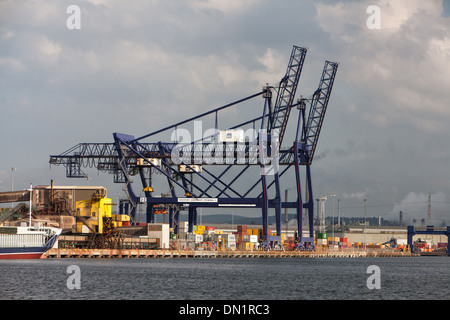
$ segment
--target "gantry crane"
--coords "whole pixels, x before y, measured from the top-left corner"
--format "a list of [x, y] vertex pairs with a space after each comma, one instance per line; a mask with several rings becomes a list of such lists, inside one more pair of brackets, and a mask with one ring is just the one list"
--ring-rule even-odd
[[[326, 61], [318, 87], [310, 99], [300, 99], [294, 101], [307, 49], [293, 45], [286, 73], [276, 85], [263, 87], [262, 91], [228, 104], [139, 137], [121, 133], [113, 133], [114, 143], [81, 143], [58, 155], [50, 155], [50, 165], [65, 165], [67, 178], [87, 178], [82, 168], [91, 167], [112, 174], [114, 183], [123, 183], [129, 200], [129, 213], [132, 223], [136, 222], [136, 205], [147, 204], [147, 223], [154, 223], [154, 208], [161, 204], [169, 209], [169, 222], [177, 234], [180, 210], [188, 210], [189, 230], [191, 233], [197, 219], [197, 208], [260, 208], [262, 212], [263, 240], [267, 243], [271, 236], [268, 232], [268, 216], [270, 207], [275, 209], [277, 238], [281, 235], [281, 208], [296, 208], [298, 227], [298, 239], [302, 238], [302, 210], [307, 209], [309, 222], [309, 236], [313, 237], [313, 219], [314, 205], [310, 170], [338, 66], [335, 62]], [[252, 100], [257, 97], [263, 97], [264, 103], [262, 115], [221, 130], [218, 125], [219, 112]], [[209, 134], [186, 141], [179, 141], [183, 126], [201, 121], [214, 116], [215, 127]], [[281, 200], [281, 177], [288, 177], [294, 167], [297, 199], [290, 202]], [[152, 172], [158, 172], [167, 180], [168, 192], [161, 197], [153, 196]], [[294, 141], [289, 144], [283, 143], [291, 111], [295, 108], [299, 110]], [[305, 165], [307, 186], [305, 202], [302, 197], [300, 167]], [[136, 196], [132, 183], [134, 175], [139, 175], [144, 196]], [[173, 139], [169, 142], [157, 141], [157, 137], [171, 132]], [[150, 138], [159, 142], [146, 142]], [[276, 99], [272, 105], [273, 92]]]

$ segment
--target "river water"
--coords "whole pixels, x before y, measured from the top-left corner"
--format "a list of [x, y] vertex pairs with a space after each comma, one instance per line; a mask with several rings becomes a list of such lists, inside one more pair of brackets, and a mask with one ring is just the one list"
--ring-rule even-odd
[[[277, 258], [219, 259], [206, 258], [154, 259], [51, 259], [29, 260], [0, 260], [0, 299], [5, 300], [15, 299], [22, 300], [36, 299], [45, 300], [87, 299], [102, 300], [114, 299], [127, 300], [328, 300], [340, 300], [421, 299], [438, 300], [450, 298], [450, 257], [405, 257], [403, 258]], [[379, 272], [371, 271], [370, 266], [378, 266]], [[369, 289], [370, 284], [376, 284], [380, 287]]]

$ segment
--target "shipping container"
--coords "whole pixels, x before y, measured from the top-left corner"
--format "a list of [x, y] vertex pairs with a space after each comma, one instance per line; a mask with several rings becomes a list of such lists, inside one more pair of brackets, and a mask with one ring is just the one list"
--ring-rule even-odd
[[240, 233], [246, 233], [248, 228], [246, 225], [238, 225], [237, 227], [237, 231]]
[[251, 242], [255, 243], [258, 242], [258, 236], [256, 235], [245, 235], [244, 238], [243, 238], [245, 242]]
[[201, 234], [196, 234], [195, 238], [195, 242], [198, 243], [203, 242], [203, 235]]
[[236, 241], [236, 235], [234, 234], [227, 233], [217, 234], [216, 232], [215, 236], [215, 240], [220, 239], [218, 238], [225, 239], [227, 241]]
[[239, 245], [239, 250], [250, 251], [254, 250], [255, 246], [255, 243], [251, 242], [241, 242]]

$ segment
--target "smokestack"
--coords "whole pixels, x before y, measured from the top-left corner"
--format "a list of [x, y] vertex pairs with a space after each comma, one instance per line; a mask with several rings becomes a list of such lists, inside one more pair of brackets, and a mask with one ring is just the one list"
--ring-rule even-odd
[[403, 213], [401, 210], [399, 213], [399, 225], [402, 226], [403, 226]]

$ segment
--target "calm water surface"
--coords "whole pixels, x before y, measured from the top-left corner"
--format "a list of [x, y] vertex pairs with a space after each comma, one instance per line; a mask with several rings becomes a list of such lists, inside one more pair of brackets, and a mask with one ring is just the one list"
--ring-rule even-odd
[[[327, 258], [305, 259], [292, 258], [280, 259], [191, 259], [52, 259], [30, 260], [0, 260], [0, 300], [19, 299], [33, 299], [50, 300], [81, 299], [106, 300], [110, 299], [179, 300], [293, 300], [305, 299], [348, 300], [362, 299], [367, 300], [421, 299], [441, 300], [450, 298], [450, 257], [416, 257], [412, 258]], [[367, 268], [373, 264], [380, 268], [381, 289], [367, 289], [367, 279], [372, 275], [367, 273]], [[67, 284], [68, 278], [72, 275], [67, 269], [73, 264], [80, 268], [81, 289], [68, 289]]]

